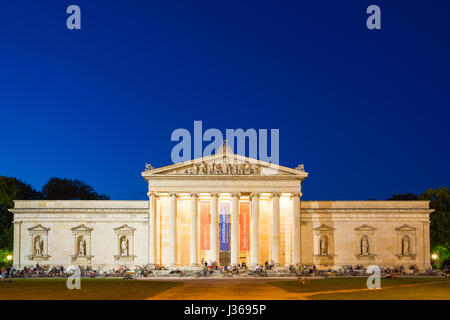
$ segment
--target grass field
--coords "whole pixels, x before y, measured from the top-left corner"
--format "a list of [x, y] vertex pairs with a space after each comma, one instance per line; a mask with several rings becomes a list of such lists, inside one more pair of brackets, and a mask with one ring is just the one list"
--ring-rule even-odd
[[381, 279], [381, 289], [368, 290], [366, 284], [367, 278], [332, 278], [316, 280], [307, 280], [304, 286], [300, 286], [297, 281], [286, 281], [270, 282], [270, 284], [287, 291], [300, 294], [307, 299], [316, 300], [450, 300], [450, 280], [446, 280], [442, 278], [434, 278], [413, 278]]
[[104, 300], [149, 299], [185, 299], [204, 300], [215, 299], [258, 300], [262, 299], [301, 300], [326, 300], [330, 299], [337, 300], [383, 299], [394, 300], [425, 299], [450, 300], [450, 281], [442, 278], [400, 278], [392, 280], [381, 279], [381, 289], [375, 290], [368, 290], [366, 286], [366, 278], [330, 278], [326, 279], [307, 279], [305, 285], [300, 286], [298, 280], [288, 280], [272, 281], [268, 279], [229, 279], [215, 279], [195, 280], [183, 279], [171, 281], [148, 280], [98, 279], [81, 279], [81, 290], [67, 290], [65, 279], [16, 279], [11, 282], [0, 282], [0, 299], [25, 300], [46, 299], [55, 300], [76, 300], [83, 299], [87, 300], [98, 299]]

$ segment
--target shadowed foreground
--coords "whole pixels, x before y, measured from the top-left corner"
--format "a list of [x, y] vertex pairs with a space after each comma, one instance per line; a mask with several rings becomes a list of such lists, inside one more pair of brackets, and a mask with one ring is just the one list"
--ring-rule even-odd
[[349, 299], [353, 300], [370, 299], [437, 299], [450, 300], [450, 281], [440, 278], [403, 278], [392, 280], [382, 279], [381, 290], [369, 290], [366, 286], [366, 278], [345, 278], [307, 279], [305, 285], [300, 286], [298, 280], [240, 279], [236, 278], [228, 279], [189, 279], [184, 278], [165, 281], [149, 279], [143, 280], [99, 279], [81, 279], [81, 290], [67, 290], [65, 279], [18, 279], [6, 283], [0, 281], [0, 299], [54, 299], [59, 300], [98, 299], [109, 300], [114, 299], [121, 300], [125, 299], [178, 300], [281, 300]]
[[68, 290], [66, 284], [66, 279], [13, 279], [12, 282], [4, 282], [0, 281], [0, 299], [23, 300], [81, 300], [79, 299], [91, 300], [95, 299], [116, 300], [147, 299], [152, 296], [162, 292], [175, 286], [179, 286], [181, 282], [175, 281], [144, 281], [116, 279], [81, 279], [81, 290]]

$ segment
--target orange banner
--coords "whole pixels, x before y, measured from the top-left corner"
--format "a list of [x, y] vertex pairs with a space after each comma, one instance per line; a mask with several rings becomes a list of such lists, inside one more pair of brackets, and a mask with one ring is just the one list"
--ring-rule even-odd
[[250, 230], [249, 211], [250, 204], [247, 202], [241, 202], [240, 205], [240, 251], [248, 251], [249, 249], [249, 234]]
[[200, 203], [200, 250], [209, 250], [210, 248], [210, 202], [202, 201]]

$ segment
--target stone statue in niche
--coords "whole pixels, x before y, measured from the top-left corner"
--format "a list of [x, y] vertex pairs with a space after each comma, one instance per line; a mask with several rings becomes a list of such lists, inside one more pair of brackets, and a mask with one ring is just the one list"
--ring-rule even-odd
[[367, 236], [363, 236], [361, 239], [360, 247], [361, 251], [361, 255], [369, 255], [369, 240]]
[[120, 242], [120, 255], [123, 256], [129, 256], [129, 247], [128, 238], [127, 240], [126, 236], [122, 236]]
[[40, 236], [36, 236], [34, 241], [34, 245], [35, 255], [42, 256], [44, 251], [43, 249], [44, 247], [44, 241], [40, 239]]
[[83, 236], [79, 236], [77, 240], [77, 256], [86, 256], [86, 241]]
[[325, 235], [320, 238], [320, 255], [326, 256], [327, 254], [328, 256], [328, 241], [326, 236]]
[[408, 236], [407, 235], [403, 237], [402, 242], [402, 255], [407, 256], [411, 255], [410, 254], [410, 240]]

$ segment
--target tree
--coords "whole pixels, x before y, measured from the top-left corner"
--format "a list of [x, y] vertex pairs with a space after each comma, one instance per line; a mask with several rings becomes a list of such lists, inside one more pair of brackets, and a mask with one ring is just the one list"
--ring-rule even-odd
[[447, 246], [439, 246], [441, 245], [434, 247], [433, 254], [436, 254], [437, 258], [434, 260], [433, 258], [433, 264], [437, 269], [441, 269], [442, 267], [447, 265], [450, 261], [450, 248]]
[[27, 184], [15, 178], [0, 176], [0, 248], [12, 250], [13, 246], [13, 227], [12, 223], [14, 215], [7, 210], [13, 207], [13, 200], [33, 200], [40, 199], [41, 197], [40, 193]]
[[29, 185], [13, 177], [6, 177], [0, 176], [0, 249], [13, 250], [13, 214], [7, 210], [14, 207], [13, 200], [37, 200], [41, 199], [52, 200], [107, 200], [110, 198], [103, 194], [98, 194], [93, 187], [78, 180], [74, 180], [55, 178], [51, 178], [43, 188], [41, 192], [38, 192]]
[[390, 198], [387, 200], [418, 200], [418, 196], [411, 193], [407, 193], [405, 194], [395, 194]]
[[432, 250], [438, 246], [450, 247], [450, 191], [446, 188], [441, 187], [439, 188], [426, 190], [424, 194], [418, 196], [420, 200], [430, 200], [430, 208], [435, 210], [430, 216], [431, 223], [430, 224], [430, 242]]
[[80, 180], [74, 179], [75, 180], [57, 178], [53, 177], [44, 185], [41, 192], [43, 199], [52, 200], [109, 200], [110, 198], [106, 195], [97, 193], [92, 186], [88, 185]]
[[450, 257], [450, 190], [444, 187], [438, 187], [440, 188], [426, 190], [423, 194], [416, 196], [410, 193], [404, 194], [394, 194], [390, 200], [426, 200], [430, 201], [430, 209], [436, 210], [430, 214], [430, 243], [431, 251], [439, 255], [439, 261], [435, 261], [433, 265], [438, 266], [449, 263]]

